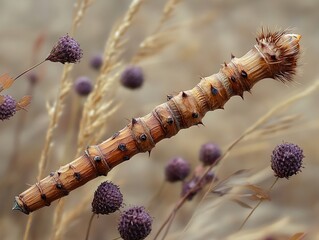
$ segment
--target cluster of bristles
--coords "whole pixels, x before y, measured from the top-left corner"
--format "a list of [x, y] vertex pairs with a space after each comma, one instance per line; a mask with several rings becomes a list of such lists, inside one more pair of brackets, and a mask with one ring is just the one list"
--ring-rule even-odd
[[217, 179], [212, 171], [209, 172], [202, 178], [207, 166], [215, 165], [220, 157], [221, 155], [221, 150], [218, 145], [212, 143], [208, 143], [201, 146], [199, 153], [199, 159], [201, 164], [196, 167], [192, 177], [188, 180], [185, 179], [190, 175], [191, 169], [189, 162], [184, 159], [180, 157], [176, 157], [170, 160], [167, 164], [165, 168], [165, 177], [167, 181], [171, 183], [181, 181], [183, 182], [182, 186], [181, 195], [183, 197], [185, 196], [188, 200], [192, 200], [194, 196], [198, 194], [204, 187], [213, 181]]
[[295, 34], [291, 34], [289, 30], [270, 32], [272, 31], [262, 29], [259, 35], [256, 39], [257, 43], [257, 47], [262, 50], [261, 51], [270, 71], [274, 74], [271, 78], [277, 79], [283, 82], [288, 81], [292, 81], [292, 77], [296, 74], [297, 67], [297, 63], [300, 56], [300, 48], [299, 43], [300, 35]]
[[[148, 212], [141, 206], [134, 206], [122, 212], [120, 218], [118, 225], [118, 231], [121, 237], [125, 240], [141, 240], [146, 238], [150, 233], [152, 229], [152, 219]], [[92, 203], [92, 212], [95, 214], [105, 214], [107, 215], [114, 212], [118, 210], [122, 207], [123, 203], [123, 196], [120, 191], [119, 187], [111, 182], [104, 182], [96, 189]]]

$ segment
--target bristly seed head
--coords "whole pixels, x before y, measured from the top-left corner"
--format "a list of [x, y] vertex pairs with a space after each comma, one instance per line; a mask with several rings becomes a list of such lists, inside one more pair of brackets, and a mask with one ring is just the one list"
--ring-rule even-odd
[[123, 72], [120, 79], [123, 86], [130, 89], [135, 89], [140, 88], [143, 84], [144, 80], [144, 76], [142, 68], [137, 66], [128, 66]]
[[77, 78], [74, 84], [74, 88], [77, 94], [81, 96], [86, 96], [90, 94], [92, 92], [93, 88], [93, 84], [91, 79], [85, 76], [80, 76], [82, 77]]
[[120, 234], [121, 237], [125, 240], [142, 240], [146, 238], [150, 233], [152, 229], [152, 218], [149, 214], [145, 209], [144, 207], [137, 207], [137, 206], [129, 209], [125, 211], [121, 214], [120, 220], [118, 226], [118, 230]]
[[123, 196], [121, 192], [120, 191], [119, 187], [111, 182], [106, 181], [102, 183], [101, 183], [97, 189], [94, 194], [94, 197], [92, 203], [92, 212], [96, 214], [108, 214], [112, 213], [116, 211], [122, 206], [123, 200]]
[[204, 166], [208, 166], [214, 164], [221, 155], [221, 150], [219, 146], [215, 144], [211, 143], [207, 143], [203, 145], [202, 145], [199, 152], [199, 159], [203, 164]]
[[101, 54], [97, 54], [93, 56], [92, 57], [90, 60], [90, 65], [93, 69], [98, 70], [100, 69], [103, 64], [103, 55]]
[[188, 162], [182, 158], [181, 157], [177, 157], [172, 159], [167, 163], [167, 164], [165, 168], [165, 176], [167, 181], [172, 182], [181, 181], [183, 180], [189, 175], [190, 171], [190, 166]]
[[52, 49], [50, 55], [45, 59], [54, 62], [59, 62], [63, 64], [66, 63], [75, 63], [79, 62], [82, 57], [83, 53], [83, 52], [78, 42], [67, 34], [67, 35], [60, 37], [60, 38], [56, 44]]
[[262, 29], [257, 39], [257, 43], [256, 48], [261, 52], [264, 59], [269, 68], [273, 78], [279, 80], [283, 82], [288, 81], [292, 81], [292, 77], [296, 74], [297, 66], [297, 62], [300, 56], [300, 48], [299, 43], [301, 36], [297, 34], [293, 34], [288, 30], [271, 32], [267, 30]]
[[16, 112], [16, 102], [14, 98], [9, 95], [4, 95], [6, 96], [0, 96], [1, 97], [0, 99], [4, 99], [2, 101], [2, 103], [0, 103], [0, 120], [3, 120], [8, 119], [13, 116]]
[[303, 162], [304, 154], [303, 156], [303, 151], [298, 145], [290, 143], [283, 143], [276, 146], [276, 147], [273, 151], [271, 157], [271, 167], [275, 173], [275, 176], [281, 178], [288, 178], [293, 175], [296, 174], [302, 170], [299, 169], [301, 169]]

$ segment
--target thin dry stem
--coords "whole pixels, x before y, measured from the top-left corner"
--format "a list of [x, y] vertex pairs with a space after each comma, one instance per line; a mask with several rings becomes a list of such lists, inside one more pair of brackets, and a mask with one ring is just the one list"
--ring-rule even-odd
[[[258, 203], [250, 212], [241, 225], [239, 229], [240, 230], [242, 229], [248, 220], [262, 202], [265, 199], [261, 198], [260, 199]], [[278, 180], [279, 178], [277, 177], [268, 190], [267, 193], [270, 193], [271, 190], [274, 186]]]

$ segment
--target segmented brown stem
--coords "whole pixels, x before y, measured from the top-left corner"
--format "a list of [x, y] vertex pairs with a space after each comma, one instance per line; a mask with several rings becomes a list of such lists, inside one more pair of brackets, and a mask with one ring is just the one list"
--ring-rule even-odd
[[14, 209], [18, 209], [27, 214], [44, 206], [48, 206], [51, 202], [64, 196], [74, 189], [79, 187], [97, 176], [105, 175], [118, 164], [128, 160], [137, 153], [150, 152], [155, 145], [164, 138], [169, 138], [175, 135], [181, 130], [195, 125], [202, 124], [202, 119], [208, 111], [222, 108], [229, 98], [235, 95], [243, 96], [243, 91], [249, 91], [255, 83], [264, 78], [274, 78], [283, 81], [290, 80], [295, 72], [299, 55], [299, 43], [300, 35], [292, 34], [282, 30], [282, 32], [266, 33], [262, 32], [253, 49], [240, 58], [232, 57], [230, 63], [224, 65], [218, 73], [202, 79], [193, 89], [181, 92], [173, 97], [169, 97], [166, 102], [154, 108], [152, 112], [142, 118], [133, 118], [127, 126], [100, 144], [88, 147], [84, 154], [72, 162], [62, 167], [28, 189], [15, 198]]

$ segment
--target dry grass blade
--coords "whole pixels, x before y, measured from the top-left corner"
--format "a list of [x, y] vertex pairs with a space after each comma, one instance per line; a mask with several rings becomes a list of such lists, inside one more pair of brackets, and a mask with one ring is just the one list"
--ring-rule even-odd
[[[77, 145], [78, 149], [78, 154], [84, 146], [91, 143], [92, 140], [97, 138], [92, 136], [102, 130], [96, 128], [102, 125], [101, 119], [105, 119], [109, 114], [105, 115], [105, 112], [111, 112], [113, 105], [109, 104], [109, 108], [104, 107], [105, 102], [111, 102], [115, 91], [113, 84], [119, 75], [119, 72], [115, 72], [111, 76], [109, 72], [113, 71], [121, 66], [119, 59], [120, 54], [123, 50], [125, 40], [123, 38], [128, 29], [131, 25], [134, 17], [137, 13], [144, 0], [134, 0], [129, 7], [122, 21], [112, 31], [106, 44], [103, 56], [103, 64], [101, 68], [99, 76], [97, 78], [96, 83], [92, 92], [85, 103], [83, 110], [81, 119]], [[108, 100], [103, 99], [107, 94]]]
[[285, 131], [289, 130], [292, 126], [296, 124], [297, 121], [301, 119], [301, 115], [299, 114], [294, 114], [296, 115], [292, 115], [284, 116], [278, 119], [262, 128], [257, 130], [247, 138], [247, 140], [258, 139], [260, 139], [268, 137], [273, 137], [279, 134], [281, 134]]
[[306, 235], [306, 233], [302, 232], [300, 232], [295, 234], [290, 238], [288, 239], [290, 240], [301, 240], [305, 239]]
[[18, 101], [18, 102], [16, 106], [16, 109], [19, 110], [26, 110], [25, 107], [27, 107], [31, 102], [32, 96], [28, 95], [23, 97]]
[[182, 0], [168, 0], [165, 5], [163, 11], [160, 22], [156, 30], [156, 32], [161, 29], [165, 22], [169, 20], [171, 17], [173, 12], [176, 7], [181, 1]]
[[0, 92], [6, 89], [7, 89], [13, 84], [14, 80], [15, 79], [11, 78], [7, 73], [5, 75], [4, 73], [1, 77], [0, 75]]

